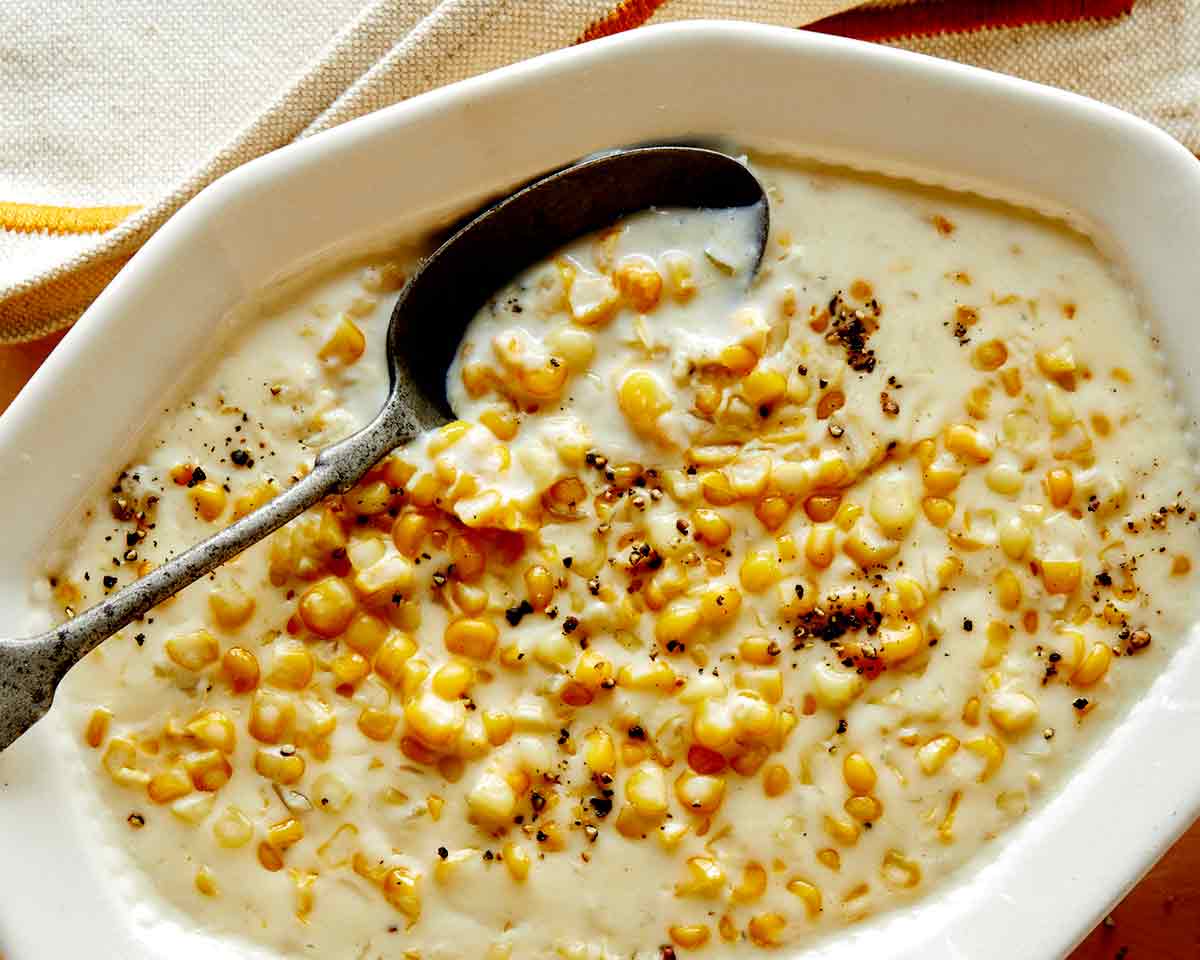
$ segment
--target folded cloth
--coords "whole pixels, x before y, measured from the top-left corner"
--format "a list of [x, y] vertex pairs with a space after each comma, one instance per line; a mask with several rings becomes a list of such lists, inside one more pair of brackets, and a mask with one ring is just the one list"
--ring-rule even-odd
[[439, 86], [535, 55], [647, 24], [694, 18], [730, 18], [793, 26], [894, 44], [1052, 83], [1112, 102], [1158, 123], [1194, 150], [1200, 149], [1200, 6], [1191, 0], [804, 0], [374, 0], [362, 9], [362, 0], [211, 0], [202, 6], [182, 0], [135, 0], [115, 6], [76, 0], [47, 0], [35, 6], [0, 0], [0, 136], [7, 145], [0, 159], [0, 342], [30, 341], [72, 324], [145, 240], [186, 201], [224, 172], [282, 145]]

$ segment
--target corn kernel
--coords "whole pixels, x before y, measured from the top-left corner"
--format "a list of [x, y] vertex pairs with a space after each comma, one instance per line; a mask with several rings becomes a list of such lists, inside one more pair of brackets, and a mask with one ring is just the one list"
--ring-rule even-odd
[[620, 409], [635, 431], [657, 437], [658, 419], [671, 408], [671, 402], [665, 389], [655, 374], [644, 370], [637, 370], [628, 374], [622, 381], [618, 389], [618, 401]]
[[1047, 472], [1045, 479], [1045, 488], [1049, 499], [1052, 505], [1057, 508], [1066, 507], [1071, 501], [1074, 491], [1074, 478], [1069, 468], [1054, 468]]
[[707, 944], [711, 935], [709, 928], [703, 924], [689, 924], [687, 925], [672, 925], [668, 930], [669, 937], [674, 944], [685, 949], [699, 949]]
[[193, 788], [192, 780], [184, 769], [176, 767], [172, 767], [152, 777], [147, 784], [147, 793], [152, 801], [159, 804], [167, 804], [191, 792]]
[[1112, 657], [1111, 649], [1104, 643], [1097, 642], [1092, 645], [1070, 677], [1071, 685], [1085, 687], [1094, 684], [1106, 674], [1109, 668]]
[[751, 941], [759, 947], [775, 947], [781, 945], [784, 932], [787, 926], [786, 918], [781, 914], [773, 912], [764, 912], [751, 917], [747, 927], [747, 933]]
[[626, 781], [624, 791], [626, 799], [639, 815], [648, 818], [656, 818], [664, 816], [668, 809], [667, 787], [662, 768], [655, 763], [644, 763], [631, 773]]
[[1013, 611], [1019, 607], [1022, 599], [1022, 590], [1020, 581], [1012, 571], [1006, 568], [998, 573], [995, 581], [997, 599], [1001, 607], [1006, 610]]
[[998, 770], [1005, 756], [1005, 749], [1002, 743], [990, 735], [986, 735], [981, 738], [965, 742], [963, 746], [968, 750], [977, 755], [984, 761], [984, 767], [979, 777], [979, 782], [985, 782]]
[[311, 654], [303, 644], [294, 642], [278, 645], [275, 651], [272, 667], [266, 678], [268, 682], [274, 686], [292, 690], [300, 690], [306, 687], [312, 678], [315, 667], [315, 662]]
[[843, 777], [848, 787], [856, 794], [870, 794], [874, 789], [877, 778], [876, 771], [868, 759], [860, 753], [855, 752], [846, 756], [843, 762]]
[[405, 664], [416, 654], [416, 644], [408, 634], [400, 632], [392, 632], [386, 637], [375, 656], [374, 671], [383, 679], [394, 686], [403, 683]]
[[947, 450], [961, 459], [982, 463], [988, 462], [992, 456], [992, 448], [990, 442], [975, 428], [968, 424], [953, 424], [946, 428], [943, 435], [943, 441]]
[[960, 744], [956, 738], [948, 734], [940, 734], [930, 739], [916, 751], [916, 757], [918, 764], [924, 773], [931, 776], [937, 773], [951, 756], [958, 750]]
[[1015, 735], [1023, 732], [1031, 726], [1038, 716], [1038, 708], [1033, 699], [1021, 692], [995, 692], [990, 699], [988, 714], [994, 725], [1004, 733]]
[[474, 618], [463, 618], [454, 621], [447, 626], [444, 637], [445, 646], [449, 652], [474, 659], [485, 660], [490, 658], [494, 650], [499, 634], [497, 628], [490, 621]]
[[205, 520], [211, 522], [219, 518], [225, 508], [227, 500], [225, 491], [221, 486], [210, 480], [205, 480], [192, 487], [188, 492], [198, 514]]
[[1041, 571], [1043, 583], [1048, 593], [1053, 594], [1068, 594], [1074, 592], [1079, 586], [1082, 574], [1082, 566], [1080, 560], [1047, 560], [1041, 562]]
[[328, 577], [317, 582], [301, 595], [298, 605], [298, 613], [307, 628], [322, 637], [334, 637], [342, 633], [349, 624], [357, 609], [353, 593], [342, 580], [335, 577]]
[[252, 616], [256, 606], [256, 600], [244, 591], [237, 583], [232, 582], [209, 591], [208, 600], [210, 610], [217, 625], [226, 630], [234, 630], [244, 625]]
[[259, 748], [255, 753], [254, 762], [255, 770], [262, 776], [277, 783], [289, 785], [296, 782], [302, 777], [306, 767], [304, 759], [290, 747], [270, 749]]
[[178, 635], [167, 640], [165, 647], [168, 657], [179, 666], [192, 671], [199, 671], [217, 661], [220, 656], [219, 642], [206, 630], [202, 629], [191, 633]]

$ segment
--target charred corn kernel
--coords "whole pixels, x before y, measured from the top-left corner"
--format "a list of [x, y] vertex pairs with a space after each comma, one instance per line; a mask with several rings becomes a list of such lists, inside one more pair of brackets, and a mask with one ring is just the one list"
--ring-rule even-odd
[[947, 427], [943, 434], [943, 443], [948, 451], [961, 459], [981, 463], [987, 463], [992, 457], [992, 447], [989, 441], [974, 427], [968, 424], [954, 424]]
[[711, 936], [709, 926], [702, 924], [689, 924], [687, 925], [673, 925], [667, 929], [669, 937], [674, 944], [685, 949], [699, 949], [707, 944]]
[[1013, 611], [1019, 607], [1022, 599], [1022, 590], [1020, 581], [1012, 571], [1006, 568], [998, 573], [995, 581], [997, 601], [1004, 610]]
[[199, 671], [216, 662], [220, 656], [219, 642], [206, 630], [201, 630], [175, 636], [167, 640], [165, 647], [167, 655], [175, 663], [186, 670]]
[[748, 552], [741, 565], [739, 572], [739, 579], [744, 589], [751, 593], [761, 593], [774, 585], [780, 579], [782, 572], [777, 555], [772, 551], [757, 550]]
[[[806, 914], [809, 919], [814, 919], [822, 912], [822, 900], [821, 893], [818, 887], [802, 879], [794, 878], [787, 883], [786, 889], [801, 900], [805, 907]], [[829, 851], [834, 853], [836, 857], [836, 851]]]
[[832, 525], [823, 523], [812, 526], [808, 534], [805, 544], [805, 557], [812, 566], [821, 569], [827, 568], [833, 561], [835, 546], [835, 529]]
[[524, 578], [528, 600], [535, 610], [544, 610], [549, 604], [553, 597], [555, 589], [555, 580], [548, 568], [540, 564], [531, 566], [525, 571]]
[[700, 508], [692, 512], [692, 528], [699, 539], [706, 544], [713, 546], [721, 546], [728, 540], [732, 532], [730, 524], [718, 513], [714, 510], [706, 508]]
[[218, 790], [227, 783], [232, 773], [232, 767], [222, 752], [216, 749], [207, 749], [188, 753], [183, 756], [182, 761], [185, 769], [191, 778], [193, 786], [198, 790], [209, 792]]
[[1112, 657], [1111, 649], [1105, 643], [1095, 642], [1083, 657], [1078, 666], [1071, 674], [1070, 681], [1072, 685], [1083, 687], [1090, 686], [1102, 678], [1108, 671]]
[[358, 360], [365, 351], [366, 340], [362, 331], [349, 317], [343, 316], [337, 324], [318, 352], [319, 359], [349, 365]]
[[653, 435], [657, 434], [659, 418], [671, 408], [671, 402], [665, 389], [656, 375], [647, 370], [636, 370], [625, 376], [618, 389], [618, 401], [620, 409], [632, 427], [639, 433]]
[[98, 708], [93, 711], [85, 728], [84, 735], [84, 741], [90, 748], [98, 748], [106, 737], [112, 716], [111, 712], [105, 708]]
[[271, 669], [267, 676], [267, 682], [274, 686], [291, 690], [300, 690], [306, 687], [311, 680], [315, 667], [314, 657], [302, 643], [277, 644]]
[[882, 815], [883, 810], [882, 805], [878, 799], [872, 796], [856, 795], [847, 799], [843, 808], [855, 819], [863, 823], [872, 823]]
[[783, 936], [787, 926], [787, 920], [783, 915], [773, 912], [765, 912], [752, 916], [747, 927], [747, 933], [751, 941], [756, 945], [762, 947], [775, 947], [781, 945], [783, 941]]
[[353, 651], [365, 657], [372, 657], [377, 653], [390, 631], [389, 625], [382, 618], [366, 612], [360, 612], [352, 618], [342, 635], [343, 642]]
[[215, 521], [224, 511], [227, 500], [226, 492], [221, 486], [211, 480], [205, 480], [192, 487], [188, 493], [198, 514], [206, 521]]
[[719, 894], [725, 884], [725, 872], [718, 861], [709, 857], [693, 856], [686, 861], [683, 880], [676, 884], [675, 889], [676, 894], [682, 896], [713, 897]]
[[988, 710], [988, 715], [993, 724], [1004, 733], [1015, 735], [1022, 733], [1030, 727], [1038, 717], [1038, 707], [1033, 699], [1022, 693], [1010, 691], [1000, 691], [991, 695]]
[[502, 847], [502, 854], [505, 865], [512, 879], [517, 882], [524, 882], [528, 876], [531, 865], [531, 860], [526, 850], [519, 844], [509, 841]]
[[248, 729], [252, 737], [261, 742], [272, 744], [280, 742], [292, 728], [295, 720], [295, 706], [290, 696], [268, 690], [258, 690], [255, 695], [251, 707], [251, 712]]
[[766, 892], [768, 877], [765, 869], [759, 862], [751, 861], [744, 867], [741, 879], [731, 890], [731, 899], [735, 902], [752, 902], [760, 898]]
[[495, 771], [483, 771], [467, 796], [467, 807], [473, 821], [485, 825], [499, 825], [510, 820], [516, 809], [517, 797], [512, 787], [506, 779]]
[[1032, 533], [1025, 519], [1020, 514], [1011, 514], [1002, 518], [997, 525], [997, 539], [1004, 553], [1010, 560], [1019, 561], [1025, 556], [1032, 543]]
[[810, 676], [813, 694], [820, 705], [828, 709], [837, 710], [846, 706], [856, 698], [862, 691], [864, 683], [862, 677], [852, 670], [830, 664], [823, 661], [814, 665]]
[[843, 762], [843, 777], [848, 787], [856, 794], [870, 794], [874, 789], [877, 779], [876, 771], [868, 759], [860, 753], [855, 752], [846, 756]]
[[714, 813], [719, 809], [724, 800], [726, 784], [723, 777], [717, 775], [697, 773], [689, 769], [682, 772], [675, 782], [675, 791], [678, 801], [685, 809], [704, 814]]
[[613, 741], [609, 733], [601, 729], [594, 729], [586, 735], [584, 743], [584, 761], [593, 776], [611, 776], [615, 773], [616, 765], [616, 755]]
[[767, 767], [764, 772], [763, 781], [764, 793], [769, 797], [777, 797], [787, 792], [791, 785], [791, 778], [786, 768], [778, 764], [774, 764]]
[[1051, 378], [1057, 378], [1076, 372], [1077, 366], [1072, 345], [1070, 340], [1066, 340], [1053, 351], [1042, 351], [1035, 354], [1037, 365], [1043, 374]]
[[787, 379], [777, 371], [760, 368], [752, 371], [745, 378], [742, 385], [743, 394], [748, 404], [754, 408], [775, 406], [787, 393]]
[[413, 511], [402, 513], [393, 524], [392, 531], [393, 542], [399, 551], [407, 557], [415, 557], [419, 552], [432, 527], [432, 520], [425, 514]]
[[147, 792], [150, 799], [154, 802], [160, 804], [167, 804], [190, 793], [193, 788], [191, 779], [186, 771], [180, 767], [171, 767], [153, 776], [147, 784]]
[[989, 668], [996, 666], [1002, 662], [1008, 651], [1011, 635], [1011, 629], [1006, 623], [999, 621], [990, 621], [986, 630], [986, 646], [980, 667]]
[[968, 741], [963, 744], [966, 749], [980, 757], [984, 763], [984, 768], [978, 778], [979, 782], [985, 782], [998, 770], [1004, 759], [1006, 751], [1002, 743], [990, 735], [986, 735], [980, 738]]
[[375, 657], [374, 670], [383, 679], [394, 686], [403, 682], [405, 665], [416, 652], [416, 644], [407, 633], [391, 632], [382, 643]]
[[925, 497], [922, 501], [922, 509], [928, 521], [936, 527], [945, 527], [953, 516], [955, 509], [954, 501], [940, 497]]
[[972, 363], [977, 369], [990, 372], [998, 369], [1004, 365], [1008, 358], [1008, 350], [1002, 341], [993, 339], [980, 344], [975, 349], [972, 355]]
[[626, 781], [624, 791], [626, 799], [640, 817], [657, 818], [665, 815], [668, 809], [668, 797], [666, 781], [662, 768], [657, 763], [644, 763], [631, 773]]
[[255, 752], [254, 766], [257, 773], [274, 782], [287, 785], [297, 782], [303, 775], [306, 767], [304, 759], [291, 747], [269, 749], [260, 748]]
[[346, 629], [358, 608], [353, 593], [343, 581], [335, 577], [327, 577], [314, 584], [301, 595], [298, 606], [299, 616], [308, 629], [322, 637], [335, 637]]
[[1058, 467], [1048, 471], [1045, 478], [1045, 488], [1049, 499], [1052, 505], [1057, 508], [1062, 508], [1070, 504], [1074, 491], [1074, 477], [1070, 470], [1066, 468]]
[[459, 699], [468, 691], [474, 682], [474, 668], [460, 660], [451, 660], [438, 669], [434, 674], [431, 682], [434, 692], [443, 699], [451, 701]]
[[250, 821], [240, 809], [235, 806], [228, 806], [213, 823], [212, 830], [215, 839], [220, 846], [227, 849], [234, 849], [242, 847], [253, 838], [253, 827]]
[[254, 597], [249, 595], [234, 581], [210, 590], [208, 597], [209, 608], [217, 625], [225, 630], [234, 630], [244, 625], [254, 613], [256, 602]]
[[900, 539], [906, 534], [916, 518], [916, 504], [908, 478], [901, 470], [892, 470], [878, 475], [873, 484], [869, 504], [870, 514], [884, 534], [893, 539]]
[[1041, 562], [1041, 571], [1043, 583], [1048, 593], [1053, 594], [1068, 594], [1074, 592], [1079, 586], [1082, 574], [1082, 566], [1080, 560], [1047, 560]]
[[463, 618], [454, 621], [447, 626], [444, 637], [445, 648], [451, 653], [476, 659], [485, 660], [490, 658], [495, 647], [499, 634], [497, 628], [490, 621], [474, 618]]
[[739, 495], [733, 488], [727, 475], [719, 470], [709, 470], [700, 475], [700, 490], [705, 500], [715, 506], [726, 506], [737, 501]]

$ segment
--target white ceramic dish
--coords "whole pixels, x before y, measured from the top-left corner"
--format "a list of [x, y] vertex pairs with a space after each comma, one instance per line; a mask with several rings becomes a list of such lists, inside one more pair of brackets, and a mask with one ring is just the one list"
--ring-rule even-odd
[[[894, 50], [787, 30], [720, 23], [696, 23], [649, 29], [553, 54], [412, 100], [249, 164], [207, 190], [168, 223], [113, 282], [0, 420], [0, 482], [9, 493], [2, 512], [7, 549], [0, 558], [0, 594], [8, 630], [18, 630], [28, 610], [27, 575], [56, 526], [114, 465], [233, 305], [265, 282], [323, 253], [422, 230], [531, 175], [597, 149], [638, 142], [716, 135], [738, 142], [964, 188], [1061, 214], [1084, 226], [1127, 271], [1160, 338], [1191, 427], [1200, 411], [1200, 342], [1191, 333], [1200, 293], [1200, 164], [1167, 136], [1128, 115], [1066, 93]], [[903, 912], [886, 915], [820, 945], [808, 957], [1050, 958], [1066, 952], [1200, 812], [1200, 765], [1178, 748], [1200, 736], [1200, 645], [1193, 634], [1150, 693], [1058, 795], [1014, 832], [972, 875]], [[54, 715], [0, 758], [0, 953], [9, 960], [246, 956], [172, 923], [149, 901], [131, 910], [96, 831], [78, 801], [80, 776]]]

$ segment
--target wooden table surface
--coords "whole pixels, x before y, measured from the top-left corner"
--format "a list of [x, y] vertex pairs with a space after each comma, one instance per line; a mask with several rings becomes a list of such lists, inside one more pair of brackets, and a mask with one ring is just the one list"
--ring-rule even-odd
[[[1157, 865], [1088, 937], [1071, 956], [1070, 960], [1200, 960], [1200, 825], [1199, 821], [1183, 836]], [[58, 341], [58, 337], [17, 347], [0, 347], [0, 412], [6, 407]]]

